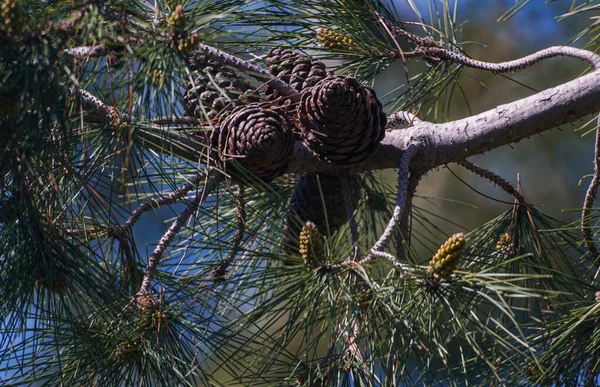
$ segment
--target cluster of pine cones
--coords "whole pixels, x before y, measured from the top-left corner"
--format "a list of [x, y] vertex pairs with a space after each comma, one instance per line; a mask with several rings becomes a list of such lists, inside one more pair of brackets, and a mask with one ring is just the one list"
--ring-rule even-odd
[[[215, 127], [211, 137], [212, 146], [216, 151], [216, 158], [235, 178], [249, 172], [267, 182], [284, 173], [291, 158], [295, 139], [301, 140], [319, 159], [342, 166], [348, 166], [362, 161], [374, 153], [385, 134], [386, 117], [374, 91], [353, 78], [329, 75], [323, 63], [286, 49], [274, 48], [267, 55], [266, 62], [270, 73], [300, 93], [300, 102], [294, 106], [286, 96], [279, 95], [276, 89], [268, 87], [264, 96], [245, 79], [233, 70], [200, 56], [188, 58], [188, 63], [195, 79], [187, 86], [184, 97], [186, 113], [201, 120], [210, 121]], [[292, 196], [289, 213], [286, 219], [284, 245], [288, 251], [298, 251], [299, 235], [303, 226], [309, 221], [323, 235], [332, 235], [348, 220], [338, 176], [325, 174], [307, 174], [301, 177]], [[361, 195], [361, 186], [358, 176], [350, 176], [352, 204], [355, 208]]]

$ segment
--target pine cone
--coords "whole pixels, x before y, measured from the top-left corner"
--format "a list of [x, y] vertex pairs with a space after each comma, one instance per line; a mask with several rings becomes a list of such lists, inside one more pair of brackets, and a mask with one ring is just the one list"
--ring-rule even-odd
[[[218, 158], [226, 168], [231, 168], [234, 172], [243, 173], [244, 168], [265, 181], [269, 181], [283, 173], [292, 155], [294, 141], [291, 127], [285, 118], [276, 110], [267, 108], [262, 104], [253, 104], [236, 108], [230, 115], [220, 122], [218, 128], [213, 132], [211, 140], [213, 147], [218, 151]], [[243, 168], [242, 170], [236, 170], [233, 160], [237, 161]]]
[[[187, 85], [184, 97], [184, 106], [187, 115], [201, 119], [205, 119], [199, 100], [207, 114], [207, 118], [212, 120], [223, 114], [231, 112], [235, 107], [259, 100], [258, 96], [254, 94], [254, 89], [247, 80], [240, 76], [233, 70], [201, 56], [196, 56], [188, 58], [188, 64], [193, 70], [194, 82]], [[224, 90], [227, 95], [222, 95]]]
[[[274, 48], [268, 52], [266, 62], [270, 73], [290, 85], [295, 89], [300, 91], [315, 84], [320, 80], [327, 76], [325, 65], [319, 61], [311, 61], [307, 56], [296, 53], [288, 49]], [[278, 97], [276, 92], [273, 88], [268, 88], [267, 93], [268, 99], [275, 99]]]
[[449, 238], [440, 248], [428, 265], [428, 270], [433, 276], [437, 280], [450, 277], [453, 272], [456, 268], [464, 249], [466, 242], [465, 237], [463, 233], [458, 233]]
[[[341, 228], [348, 220], [339, 176], [319, 173], [317, 181], [317, 174], [311, 173], [303, 176], [299, 181], [292, 195], [289, 211], [285, 220], [285, 225], [283, 243], [287, 252], [298, 252], [298, 237], [301, 227], [309, 221], [313, 223], [321, 234], [328, 235], [328, 227], [331, 235]], [[352, 209], [356, 208], [362, 192], [362, 187], [357, 174], [350, 176], [349, 180]], [[327, 212], [325, 217], [324, 206]]]
[[303, 93], [298, 110], [298, 114], [301, 125], [303, 141], [319, 158], [335, 163], [348, 165], [362, 161], [374, 153], [385, 134], [386, 117], [374, 91], [369, 87], [361, 85], [356, 79], [348, 77], [328, 77]]

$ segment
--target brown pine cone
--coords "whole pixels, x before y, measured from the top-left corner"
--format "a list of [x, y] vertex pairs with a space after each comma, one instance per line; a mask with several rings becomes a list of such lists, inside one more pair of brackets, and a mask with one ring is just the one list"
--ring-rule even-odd
[[[213, 133], [211, 139], [213, 148], [217, 150], [217, 159], [223, 163], [225, 168], [241, 175], [247, 170], [265, 181], [269, 181], [282, 174], [287, 166], [292, 154], [294, 142], [292, 130], [287, 120], [277, 110], [268, 108], [265, 104], [254, 103], [249, 105], [236, 108], [231, 114], [221, 121]], [[236, 160], [241, 169], [237, 168], [233, 160]]]
[[266, 62], [270, 73], [286, 83], [290, 84], [290, 77], [291, 77], [293, 68], [295, 67], [297, 62], [305, 62], [302, 60], [308, 58], [302, 58], [300, 54], [296, 53], [289, 49], [272, 48], [267, 55]]
[[[307, 87], [311, 86], [327, 76], [325, 65], [319, 61], [312, 61], [305, 55], [300, 54], [288, 49], [274, 48], [268, 52], [266, 62], [270, 73], [279, 79], [287, 83], [297, 90], [300, 91]], [[268, 99], [275, 99], [278, 97], [276, 91], [269, 87], [267, 93]]]
[[335, 163], [348, 165], [362, 161], [374, 153], [385, 134], [386, 117], [374, 91], [370, 88], [359, 83], [356, 79], [348, 77], [328, 77], [303, 93], [298, 110], [298, 116], [300, 121], [303, 141], [319, 158]]
[[[252, 102], [257, 102], [259, 99], [254, 89], [248, 81], [229, 68], [221, 65], [216, 62], [207, 60], [201, 56], [197, 56], [188, 58], [188, 64], [193, 70], [194, 82], [189, 83], [184, 94], [184, 107], [187, 115], [203, 120], [207, 118], [212, 120], [224, 114], [229, 113], [237, 106], [243, 105]], [[206, 118], [203, 113], [202, 106], [206, 112]]]
[[[298, 251], [298, 236], [303, 226], [309, 221], [313, 223], [321, 234], [328, 235], [328, 225], [331, 236], [342, 227], [348, 220], [340, 179], [338, 176], [329, 174], [319, 174], [309, 173], [301, 177], [292, 195], [289, 211], [285, 220], [283, 244], [287, 252]], [[354, 174], [349, 177], [350, 194], [352, 203], [352, 209], [356, 208], [361, 197], [362, 187], [358, 175]], [[324, 211], [326, 207], [326, 217]]]

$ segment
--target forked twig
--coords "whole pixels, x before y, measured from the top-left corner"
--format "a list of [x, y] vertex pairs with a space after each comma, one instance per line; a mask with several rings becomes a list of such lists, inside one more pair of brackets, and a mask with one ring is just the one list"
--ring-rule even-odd
[[208, 181], [202, 190], [198, 192], [192, 203], [184, 210], [180, 214], [163, 235], [159, 241], [152, 254], [149, 256], [147, 265], [143, 277], [142, 284], [138, 292], [137, 296], [143, 296], [149, 293], [152, 280], [163, 256], [169, 244], [173, 241], [175, 237], [193, 213], [197, 210], [204, 200], [218, 184], [223, 176], [219, 174]]
[[148, 198], [136, 208], [134, 210], [130, 216], [126, 221], [116, 228], [115, 232], [118, 233], [123, 234], [133, 227], [133, 226], [139, 219], [142, 214], [155, 208], [174, 203], [179, 199], [183, 197], [195, 187], [198, 185], [201, 180], [206, 178], [208, 171], [204, 169], [190, 180], [190, 181], [183, 184], [171, 193], [157, 197]]

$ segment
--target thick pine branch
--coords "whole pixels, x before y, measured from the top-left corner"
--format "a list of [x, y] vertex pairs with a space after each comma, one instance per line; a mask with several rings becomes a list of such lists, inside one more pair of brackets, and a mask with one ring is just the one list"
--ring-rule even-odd
[[[409, 128], [388, 131], [377, 152], [370, 158], [349, 168], [353, 172], [360, 172], [368, 170], [394, 168], [408, 145], [416, 140], [423, 144], [419, 154], [411, 161], [411, 169], [425, 171], [506, 145], [511, 144], [567, 123], [571, 123], [600, 110], [600, 72], [596, 71], [566, 83], [540, 92], [536, 94], [463, 119], [439, 124], [420, 122]], [[317, 159], [303, 143], [297, 141], [292, 159], [287, 169], [287, 173], [304, 172], [334, 172], [340, 168]]]

